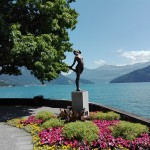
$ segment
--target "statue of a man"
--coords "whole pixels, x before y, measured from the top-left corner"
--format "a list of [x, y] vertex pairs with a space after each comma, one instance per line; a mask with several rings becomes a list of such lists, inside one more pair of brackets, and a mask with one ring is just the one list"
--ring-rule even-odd
[[[80, 91], [79, 84], [80, 76], [84, 69], [84, 65], [83, 58], [81, 55], [81, 51], [77, 50], [74, 50], [73, 52], [75, 56], [73, 64], [70, 66], [69, 65], [69, 69], [73, 70], [76, 74], [76, 91]], [[72, 68], [75, 64], [77, 61], [77, 65], [75, 69]]]

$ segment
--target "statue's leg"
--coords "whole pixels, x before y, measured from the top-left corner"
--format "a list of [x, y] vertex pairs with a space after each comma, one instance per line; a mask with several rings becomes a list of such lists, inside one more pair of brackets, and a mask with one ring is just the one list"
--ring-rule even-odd
[[77, 91], [80, 91], [79, 84], [80, 77], [80, 73], [78, 72], [76, 72], [76, 85]]
[[75, 73], [76, 71], [77, 70], [72, 68], [72, 69]]

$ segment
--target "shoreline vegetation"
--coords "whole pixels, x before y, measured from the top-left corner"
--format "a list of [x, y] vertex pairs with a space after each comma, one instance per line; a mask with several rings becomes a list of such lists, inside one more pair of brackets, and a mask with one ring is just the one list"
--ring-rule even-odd
[[63, 109], [58, 116], [53, 113], [48, 111], [40, 111], [35, 115], [30, 116], [26, 118], [17, 118], [6, 121], [9, 125], [26, 130], [27, 132], [31, 133], [32, 137], [32, 142], [34, 146], [34, 150], [41, 150], [60, 149], [67, 150], [71, 149], [76, 150], [92, 150], [90, 149], [97, 150], [136, 150], [141, 149], [148, 150], [150, 147], [150, 136], [149, 127], [145, 125], [139, 123], [135, 123], [122, 120], [121, 116], [113, 111], [105, 112], [100, 112], [98, 111], [89, 113], [91, 114], [87, 117], [83, 116], [83, 113], [77, 113], [72, 111], [68, 109]]

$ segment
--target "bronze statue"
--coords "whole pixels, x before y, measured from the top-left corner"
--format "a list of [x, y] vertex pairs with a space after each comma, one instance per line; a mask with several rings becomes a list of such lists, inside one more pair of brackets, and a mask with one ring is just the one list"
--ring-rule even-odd
[[[73, 64], [70, 66], [69, 65], [69, 69], [73, 70], [76, 74], [76, 89], [77, 87], [76, 91], [80, 91], [79, 85], [80, 75], [83, 71], [84, 70], [84, 66], [83, 59], [81, 55], [81, 51], [77, 50], [74, 50], [73, 52], [75, 56]], [[75, 69], [71, 68], [75, 65], [76, 61], [78, 63]]]

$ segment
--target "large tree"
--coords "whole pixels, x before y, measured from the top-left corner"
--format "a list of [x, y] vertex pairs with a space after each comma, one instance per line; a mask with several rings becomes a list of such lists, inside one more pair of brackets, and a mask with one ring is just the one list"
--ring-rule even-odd
[[47, 80], [49, 81], [56, 78], [62, 71], [66, 72], [68, 70], [67, 66], [64, 62], [65, 57], [66, 57], [64, 53], [72, 51], [72, 45], [69, 40], [68, 29], [74, 30], [77, 22], [78, 13], [70, 7], [70, 3], [76, 0], [0, 0], [0, 74], [13, 74], [17, 75], [21, 73], [20, 67], [25, 66], [36, 77], [42, 82]]

